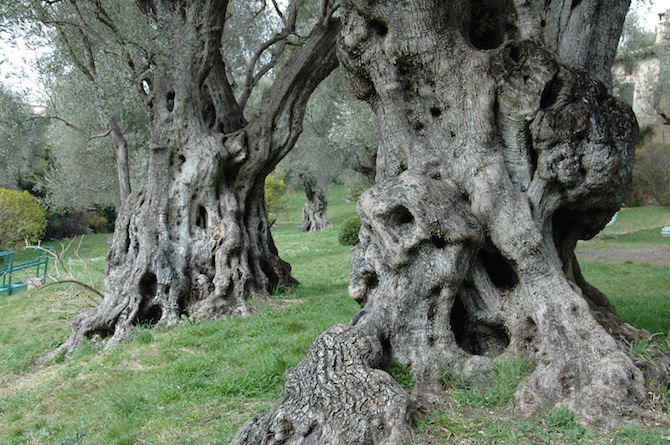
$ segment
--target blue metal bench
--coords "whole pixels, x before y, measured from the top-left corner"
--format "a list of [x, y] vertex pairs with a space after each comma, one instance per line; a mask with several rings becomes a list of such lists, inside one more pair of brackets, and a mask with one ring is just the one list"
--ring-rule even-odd
[[19, 280], [14, 278], [15, 273], [20, 271], [27, 270], [34, 268], [34, 278], [38, 279], [46, 275], [48, 267], [49, 253], [50, 247], [27, 246], [23, 249], [34, 249], [38, 252], [36, 259], [20, 263], [15, 263], [15, 250], [9, 250], [0, 252], [0, 296], [13, 294], [25, 290], [28, 285], [28, 279]]

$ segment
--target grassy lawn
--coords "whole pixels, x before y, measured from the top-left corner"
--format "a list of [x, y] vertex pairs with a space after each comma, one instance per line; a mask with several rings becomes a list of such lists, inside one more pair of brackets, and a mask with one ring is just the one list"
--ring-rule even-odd
[[[259, 307], [256, 315], [196, 323], [185, 318], [176, 328], [154, 330], [140, 326], [129, 340], [106, 352], [96, 338], [88, 341], [70, 360], [59, 359], [42, 369], [33, 369], [32, 363], [38, 355], [66, 339], [72, 314], [92, 304], [91, 295], [56, 286], [32, 295], [27, 293], [0, 298], [0, 444], [227, 444], [251, 416], [272, 409], [282, 397], [285, 371], [298, 363], [319, 334], [334, 324], [348, 322], [359, 308], [347, 295], [351, 248], [337, 244], [337, 226], [355, 212], [353, 203], [344, 202], [344, 191], [339, 187], [329, 194], [329, 218], [336, 228], [320, 233], [299, 233], [302, 196], [294, 197], [273, 232], [281, 256], [293, 265], [294, 274], [302, 285], [282, 296], [278, 305]], [[577, 425], [569, 411], [558, 409], [532, 420], [514, 417], [511, 395], [519, 381], [530, 372], [531, 365], [524, 361], [509, 361], [492, 371], [492, 385], [484, 387], [454, 378], [448, 381], [454, 410], [434, 414], [419, 421], [417, 443], [550, 444], [594, 443], [639, 444], [668, 444], [670, 433], [655, 427], [634, 426], [602, 437]], [[670, 296], [666, 291], [669, 268], [620, 264], [587, 263], [583, 271], [588, 278], [612, 297], [623, 316], [635, 325], [656, 332], [670, 330]], [[100, 288], [108, 235], [89, 235], [80, 242], [66, 250], [59, 272], [71, 271]], [[626, 236], [670, 224], [666, 209], [628, 209], [618, 215], [622, 228], [628, 218], [632, 219]], [[602, 241], [614, 245], [630, 241], [619, 235]]]

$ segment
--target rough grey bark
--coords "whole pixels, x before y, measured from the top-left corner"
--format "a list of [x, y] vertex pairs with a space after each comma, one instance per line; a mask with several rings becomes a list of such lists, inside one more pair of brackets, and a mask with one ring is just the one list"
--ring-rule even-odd
[[[418, 0], [411, 2], [348, 0], [343, 7], [343, 29], [338, 47], [340, 61], [356, 95], [370, 103], [378, 118], [381, 136], [377, 164], [377, 184], [360, 198], [358, 210], [363, 225], [352, 263], [350, 293], [364, 308], [352, 321], [357, 333], [379, 340], [384, 356], [360, 372], [373, 375], [393, 358], [408, 365], [421, 389], [414, 396], [443, 390], [433, 383], [447, 370], [467, 373], [487, 368], [504, 357], [522, 355], [535, 358], [536, 369], [516, 392], [516, 409], [520, 415], [532, 415], [563, 405], [573, 410], [580, 420], [608, 430], [626, 418], [648, 415], [639, 407], [645, 396], [645, 374], [611, 333], [641, 334], [618, 319], [608, 298], [584, 280], [573, 251], [577, 240], [593, 237], [620, 206], [630, 181], [637, 127], [633, 113], [623, 101], [608, 95], [605, 82], [628, 2], [512, 1], [507, 2]], [[305, 431], [305, 424], [294, 411], [308, 412], [313, 404], [289, 390], [277, 410], [247, 426], [234, 443], [256, 443], [246, 437], [272, 437], [280, 419], [292, 419], [292, 431]], [[396, 434], [398, 421], [406, 422], [404, 432], [412, 427], [406, 416], [379, 423], [375, 439], [360, 435], [346, 443], [400, 443], [410, 437]], [[469, 11], [483, 8], [496, 23], [485, 35], [477, 34], [483, 23]], [[310, 443], [311, 435], [294, 433], [266, 443], [281, 444]], [[401, 410], [406, 401], [392, 399], [368, 402], [379, 410]], [[300, 374], [347, 375], [348, 369], [314, 367]], [[331, 415], [349, 407], [346, 394], [328, 402]], [[333, 435], [345, 432], [325, 414], [323, 423], [308, 429], [337, 429]], [[309, 366], [318, 346], [299, 367]], [[350, 349], [345, 354], [367, 353]], [[591, 52], [590, 44], [603, 50]], [[608, 23], [607, 29], [592, 24]]]
[[298, 282], [291, 276], [291, 267], [279, 257], [270, 232], [264, 205], [264, 179], [294, 145], [300, 132], [305, 106], [311, 92], [337, 65], [334, 48], [340, 21], [331, 18], [332, 10], [326, 11], [302, 45], [285, 64], [264, 96], [261, 109], [250, 122], [245, 119], [229, 85], [220, 46], [228, 1], [222, 0], [203, 0], [195, 2], [144, 2], [144, 9], [172, 33], [166, 57], [159, 61], [149, 94], [145, 95], [151, 139], [151, 149], [146, 188], [130, 194], [119, 210], [112, 247], [108, 252], [104, 299], [101, 306], [74, 318], [71, 336], [59, 349], [74, 350], [83, 338], [96, 334], [108, 337], [107, 346], [118, 343], [137, 322], [172, 326], [184, 315], [201, 320], [232, 314], [249, 314], [252, 310], [249, 297], [256, 301], [269, 298], [273, 288]]
[[300, 180], [304, 188], [307, 199], [307, 202], [303, 205], [302, 214], [302, 220], [300, 230], [304, 232], [313, 231], [323, 231], [333, 227], [327, 218], [327, 200], [326, 195], [317, 190], [314, 190], [312, 185], [309, 180], [300, 174]]

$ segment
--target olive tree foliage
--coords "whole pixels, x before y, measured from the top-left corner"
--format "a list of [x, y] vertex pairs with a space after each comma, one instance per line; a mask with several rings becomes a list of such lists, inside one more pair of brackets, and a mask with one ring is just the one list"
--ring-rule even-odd
[[655, 31], [645, 29], [641, 24], [638, 12], [632, 7], [628, 12], [626, 16], [617, 48], [617, 57], [624, 57], [637, 50], [650, 47], [655, 43], [656, 35]]
[[[28, 4], [33, 18], [51, 29], [63, 44], [63, 57], [92, 83], [92, 93], [113, 101], [114, 95], [106, 95], [107, 56], [115, 58], [108, 73], [118, 72], [143, 106], [148, 136], [147, 172], [144, 186], [135, 188], [121, 203], [107, 265], [104, 299], [99, 307], [75, 317], [70, 337], [58, 350], [73, 351], [85, 337], [97, 334], [108, 338], [108, 348], [120, 341], [138, 323], [173, 326], [183, 314], [199, 320], [253, 312], [252, 302], [271, 298], [271, 289], [296, 283], [289, 264], [280, 258], [271, 236], [264, 201], [265, 178], [293, 147], [301, 131], [305, 105], [313, 89], [338, 65], [333, 49], [340, 22], [333, 16], [338, 6], [332, 1], [313, 2], [291, 1], [284, 7], [273, 1], [184, 0], [63, 0]], [[118, 114], [102, 113], [111, 134], [115, 134], [113, 121], [119, 123]], [[303, 15], [303, 4], [316, 13]], [[261, 95], [256, 90], [260, 85], [266, 88]]]
[[308, 199], [303, 209], [302, 231], [325, 230], [330, 227], [325, 214], [327, 206], [326, 195], [331, 186], [344, 183], [355, 184], [363, 182], [367, 188], [374, 183], [376, 152], [379, 139], [373, 114], [368, 105], [355, 99], [342, 77], [340, 71], [336, 69], [317, 89], [308, 102], [305, 120], [305, 128], [298, 141], [295, 148], [282, 163], [282, 167], [288, 172], [289, 180], [296, 186], [302, 186]]
[[328, 141], [335, 146], [344, 167], [350, 171], [356, 172], [366, 186], [372, 186], [375, 182], [377, 149], [380, 137], [373, 111], [367, 103], [355, 99], [354, 95], [342, 93], [339, 99], [334, 104], [338, 112], [327, 136]]
[[[232, 443], [241, 444], [367, 443], [372, 444], [412, 443], [414, 415], [449, 402], [441, 381], [446, 372], [470, 376], [510, 357], [526, 356], [534, 360], [535, 368], [515, 391], [515, 411], [525, 417], [561, 407], [572, 410], [578, 420], [608, 430], [631, 418], [654, 419], [656, 414], [643, 408], [649, 384], [669, 382], [668, 370], [634, 358], [620, 336], [632, 341], [650, 336], [619, 319], [610, 300], [584, 278], [574, 251], [578, 240], [596, 235], [620, 207], [630, 181], [638, 128], [632, 110], [624, 101], [608, 94], [618, 37], [629, 5], [629, 0], [392, 1], [388, 0], [345, 0], [342, 7], [342, 30], [338, 44], [338, 59], [357, 97], [368, 102], [376, 114], [381, 138], [377, 155], [377, 183], [360, 197], [357, 210], [361, 220], [360, 241], [353, 254], [349, 293], [363, 308], [350, 324], [331, 327], [317, 339], [303, 361], [288, 374], [283, 399], [269, 414], [252, 418]], [[387, 373], [394, 359], [408, 367], [417, 383], [410, 395]]]
[[22, 96], [14, 92], [4, 85], [0, 84], [0, 187], [16, 189], [29, 189], [33, 187], [37, 178], [45, 168], [46, 158], [44, 138], [45, 122], [38, 116], [34, 114]]
[[[94, 206], [118, 209], [121, 199], [133, 188], [143, 186], [146, 178], [148, 141], [149, 136], [143, 107], [134, 90], [130, 89], [128, 79], [113, 58], [100, 54], [96, 63], [98, 78], [102, 91], [91, 87], [91, 82], [81, 71], [72, 67], [65, 56], [54, 49], [42, 63], [48, 94], [44, 118], [49, 120], [50, 168], [39, 183], [46, 204], [52, 209], [62, 211], [80, 210]], [[122, 187], [119, 180], [129, 182]], [[118, 175], [119, 167], [125, 172]], [[117, 136], [111, 136], [113, 128]]]

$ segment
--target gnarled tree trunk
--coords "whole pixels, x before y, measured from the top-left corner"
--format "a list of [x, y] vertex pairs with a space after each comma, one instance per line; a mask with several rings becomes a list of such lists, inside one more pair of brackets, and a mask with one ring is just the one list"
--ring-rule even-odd
[[[346, 443], [334, 439], [348, 425], [333, 416], [357, 402], [366, 404], [367, 426], [351, 443], [395, 443], [409, 440], [411, 425], [406, 422], [406, 398], [374, 399], [358, 381], [377, 374], [394, 358], [408, 365], [421, 389], [440, 392], [440, 386], [433, 383], [447, 370], [469, 372], [489, 367], [499, 358], [521, 354], [535, 358], [537, 368], [516, 392], [517, 412], [526, 416], [563, 405], [575, 411], [581, 420], [609, 429], [626, 416], [643, 415], [639, 404], [645, 396], [645, 376], [611, 333], [638, 333], [617, 318], [611, 302], [582, 277], [573, 250], [578, 239], [588, 239], [602, 229], [622, 203], [631, 176], [637, 125], [629, 106], [607, 94], [608, 71], [629, 1], [509, 1], [503, 2], [418, 0], [411, 2], [350, 0], [345, 3], [339, 59], [357, 96], [371, 104], [380, 122], [377, 185], [362, 196], [357, 209], [363, 224], [352, 264], [350, 294], [364, 307], [348, 330], [334, 328], [325, 335], [342, 335], [341, 344], [367, 339], [384, 355], [357, 368], [355, 379], [347, 367], [312, 366], [319, 389], [340, 378], [364, 395], [348, 392], [326, 402], [319, 397], [291, 392], [307, 366], [331, 350], [320, 348], [318, 341], [295, 373], [288, 376], [286, 397], [276, 410], [246, 426], [234, 443], [311, 443], [329, 432], [327, 443]], [[317, 410], [320, 422], [299, 414]], [[491, 30], [477, 19], [495, 20]], [[247, 437], [270, 438], [276, 433], [280, 438], [249, 441]], [[481, 15], [471, 16], [470, 9], [478, 9]]]
[[325, 15], [281, 71], [263, 98], [263, 107], [250, 122], [246, 121], [228, 83], [220, 48], [227, 4], [226, 0], [204, 0], [196, 2], [155, 1], [144, 7], [172, 33], [169, 56], [162, 60], [153, 90], [146, 99], [151, 135], [151, 149], [146, 189], [130, 194], [119, 211], [112, 248], [108, 255], [105, 297], [100, 307], [75, 317], [71, 337], [61, 348], [71, 352], [84, 337], [96, 334], [110, 337], [106, 345], [111, 346], [123, 338], [132, 325], [143, 322], [171, 326], [184, 315], [201, 320], [232, 314], [249, 314], [252, 308], [248, 299], [265, 300], [275, 286], [295, 284], [289, 264], [280, 259], [272, 239], [264, 206], [264, 179], [294, 145], [299, 133], [306, 103], [312, 91], [337, 65], [334, 49], [339, 22]]
[[333, 227], [327, 218], [327, 199], [324, 194], [317, 190], [315, 191], [310, 181], [301, 174], [299, 177], [305, 191], [307, 202], [303, 205], [302, 214], [302, 222], [299, 230], [305, 232], [312, 231], [323, 231]]

